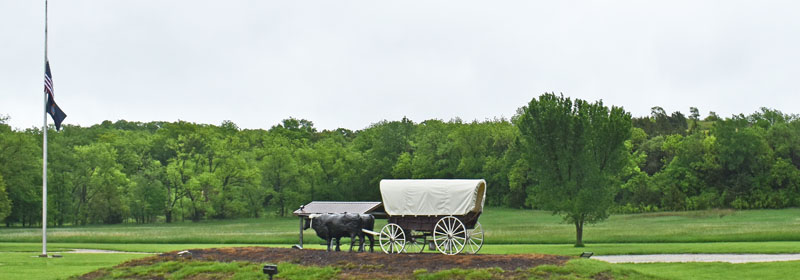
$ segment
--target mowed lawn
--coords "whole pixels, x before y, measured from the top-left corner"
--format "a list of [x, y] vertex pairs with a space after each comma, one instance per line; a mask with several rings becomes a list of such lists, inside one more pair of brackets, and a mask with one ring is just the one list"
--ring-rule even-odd
[[4, 251], [4, 247], [0, 247], [0, 279], [63, 279], [68, 277], [87, 273], [103, 267], [110, 267], [131, 259], [140, 258], [145, 255], [140, 254], [76, 254], [64, 253], [62, 258], [42, 258], [36, 257], [37, 253], [31, 252], [10, 252]]
[[[486, 232], [486, 245], [481, 252], [487, 254], [510, 254], [539, 253], [577, 256], [582, 251], [591, 251], [599, 255], [625, 254], [692, 253], [800, 253], [800, 209], [736, 211], [719, 210], [622, 215], [613, 215], [607, 221], [586, 227], [584, 235], [587, 248], [576, 248], [571, 245], [575, 236], [574, 226], [561, 223], [560, 217], [541, 211], [487, 208], [480, 220]], [[109, 267], [127, 260], [144, 256], [135, 254], [83, 254], [67, 253], [69, 249], [79, 248], [158, 253], [185, 249], [238, 246], [266, 246], [287, 247], [298, 242], [299, 219], [292, 217], [270, 217], [257, 219], [241, 219], [225, 221], [182, 222], [167, 224], [137, 225], [133, 224], [48, 228], [49, 252], [63, 252], [64, 258], [56, 259], [35, 258], [41, 250], [41, 228], [0, 228], [0, 279], [57, 279], [89, 272], [102, 267]], [[755, 264], [702, 263], [670, 264], [639, 264], [599, 265], [622, 269], [632, 269], [645, 274], [672, 279], [784, 279], [788, 275], [795, 275], [800, 262], [780, 262]], [[306, 248], [323, 248], [312, 230], [306, 230], [305, 237]], [[386, 220], [377, 220], [376, 228], [383, 226]]]
[[[595, 275], [618, 276], [627, 279], [651, 279], [791, 279], [786, 276], [796, 275], [800, 261], [786, 262], [743, 264], [713, 263], [675, 263], [653, 264], [609, 264], [599, 261], [586, 262], [576, 258], [577, 264], [572, 262], [563, 268], [555, 267], [540, 270], [561, 272], [565, 279], [582, 279]], [[28, 243], [16, 243], [12, 246], [5, 246], [9, 243], [0, 243], [0, 279], [61, 279], [90, 272], [103, 267], [109, 267], [131, 259], [140, 258], [147, 255], [135, 254], [111, 254], [101, 253], [91, 254], [61, 253], [64, 258], [52, 258], [46, 259], [36, 257], [38, 251], [31, 252], [27, 250], [40, 250], [40, 244]], [[158, 244], [158, 248], [150, 244], [98, 244], [61, 243], [50, 246], [55, 252], [66, 248], [85, 247], [103, 249], [121, 249], [159, 252], [195, 248], [222, 247], [214, 244]], [[488, 245], [486, 249], [492, 253], [500, 253], [504, 250], [508, 253], [567, 253], [571, 250], [578, 251], [582, 249], [559, 245]], [[687, 248], [687, 244], [662, 244], [674, 248]], [[623, 277], [631, 273], [616, 273], [625, 270], [632, 270], [641, 273]], [[622, 244], [628, 248], [635, 248], [646, 244]], [[758, 246], [758, 242], [746, 242], [747, 246], [753, 247]], [[243, 269], [242, 274], [252, 275], [251, 271]], [[792, 242], [794, 248], [800, 247], [800, 242]], [[606, 244], [599, 247], [614, 247], [614, 244]], [[288, 279], [310, 279], [301, 277], [291, 277]], [[281, 244], [272, 246], [286, 247], [288, 245]], [[446, 275], [436, 279], [449, 279]], [[23, 250], [29, 252], [16, 252], [16, 250]], [[316, 244], [313, 248], [321, 248]], [[611, 271], [611, 273], [605, 273], [601, 271]]]
[[645, 274], [658, 276], [668, 279], [755, 279], [759, 280], [772, 279], [779, 280], [796, 279], [800, 279], [800, 261], [789, 261], [785, 262], [751, 263], [738, 264], [724, 263], [663, 263], [641, 264], [617, 264], [613, 266], [622, 269], [631, 269]]
[[[783, 209], [779, 210], [754, 210], [744, 211], [722, 210], [648, 213], [644, 214], [613, 215], [606, 221], [586, 226], [584, 230], [584, 242], [589, 243], [658, 243], [689, 242], [800, 241], [800, 209]], [[481, 218], [487, 233], [486, 240], [491, 243], [510, 244], [551, 243], [562, 244], [575, 242], [575, 226], [561, 223], [561, 218], [542, 211], [527, 211], [503, 209], [486, 209], [486, 215]]]
[[[613, 215], [606, 221], [585, 227], [584, 240], [587, 244], [597, 243], [663, 243], [800, 241], [800, 209], [783, 209], [779, 210], [754, 210], [746, 211], [718, 210], [620, 215]], [[165, 223], [141, 225], [133, 224], [48, 228], [48, 241], [71, 243], [99, 243], [218, 244], [294, 244], [298, 242], [299, 219], [292, 217], [267, 217], [269, 218], [213, 221]], [[574, 242], [575, 230], [573, 225], [562, 223], [561, 218], [544, 211], [491, 208], [487, 208], [480, 219], [486, 234], [485, 240], [489, 244], [569, 244]], [[0, 228], [0, 242], [41, 242], [41, 228]], [[312, 230], [305, 230], [304, 243], [319, 243], [318, 239]], [[376, 232], [386, 222], [379, 219], [376, 223]]]

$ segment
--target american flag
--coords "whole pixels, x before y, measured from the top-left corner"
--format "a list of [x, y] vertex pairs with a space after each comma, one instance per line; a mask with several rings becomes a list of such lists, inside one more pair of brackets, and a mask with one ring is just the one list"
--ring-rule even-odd
[[45, 62], [44, 75], [44, 92], [48, 94], [47, 98], [53, 98], [53, 75], [50, 74], [50, 61]]
[[48, 114], [50, 114], [54, 121], [57, 131], [61, 129], [61, 124], [67, 115], [62, 111], [54, 101], [53, 88], [53, 84], [49, 61], [46, 61], [45, 78], [44, 85], [44, 89], [46, 96], [47, 104], [45, 109]]
[[46, 61], [45, 77], [44, 88], [46, 94], [48, 94], [47, 98], [49, 100], [53, 98], [53, 85], [51, 72], [49, 64], [49, 61]]

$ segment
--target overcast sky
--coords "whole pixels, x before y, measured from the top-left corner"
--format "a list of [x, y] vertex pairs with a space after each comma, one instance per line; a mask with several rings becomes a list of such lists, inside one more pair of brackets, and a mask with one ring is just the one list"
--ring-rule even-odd
[[[49, 2], [49, 51], [57, 104], [68, 114], [65, 124], [88, 126], [107, 120], [150, 121], [185, 121], [216, 124], [229, 119], [243, 128], [268, 128], [289, 117], [309, 119], [320, 129], [362, 129], [379, 120], [400, 120], [404, 115], [416, 122], [434, 118], [447, 121], [457, 116], [466, 121], [514, 116], [515, 110], [545, 92], [560, 92], [567, 96], [621, 106], [636, 116], [648, 115], [652, 106], [687, 113], [690, 106], [699, 107], [702, 117], [712, 110], [723, 116], [753, 112], [764, 106], [790, 113], [800, 113], [800, 2], [794, 1], [275, 1], [53, 0]], [[44, 1], [0, 0], [0, 115], [8, 115], [14, 128], [41, 126], [43, 102]]]

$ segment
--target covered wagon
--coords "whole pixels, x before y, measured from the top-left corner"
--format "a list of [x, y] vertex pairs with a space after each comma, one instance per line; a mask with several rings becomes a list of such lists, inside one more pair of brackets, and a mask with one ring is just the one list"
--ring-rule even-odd
[[388, 224], [384, 226], [378, 234], [381, 248], [385, 253], [422, 252], [429, 241], [441, 254], [454, 255], [466, 250], [467, 253], [477, 253], [483, 245], [484, 233], [478, 220], [483, 210], [486, 192], [486, 181], [481, 179], [436, 179], [408, 180], [381, 180], [380, 185], [382, 203], [388, 218]]

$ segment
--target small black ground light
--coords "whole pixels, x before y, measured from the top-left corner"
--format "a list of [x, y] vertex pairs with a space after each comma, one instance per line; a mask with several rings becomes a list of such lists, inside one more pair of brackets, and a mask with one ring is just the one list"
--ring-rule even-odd
[[272, 264], [268, 264], [263, 266], [263, 273], [269, 275], [269, 278], [272, 279], [274, 275], [278, 273], [278, 269], [277, 265]]
[[593, 254], [593, 252], [584, 252], [579, 256], [582, 258], [590, 258]]

